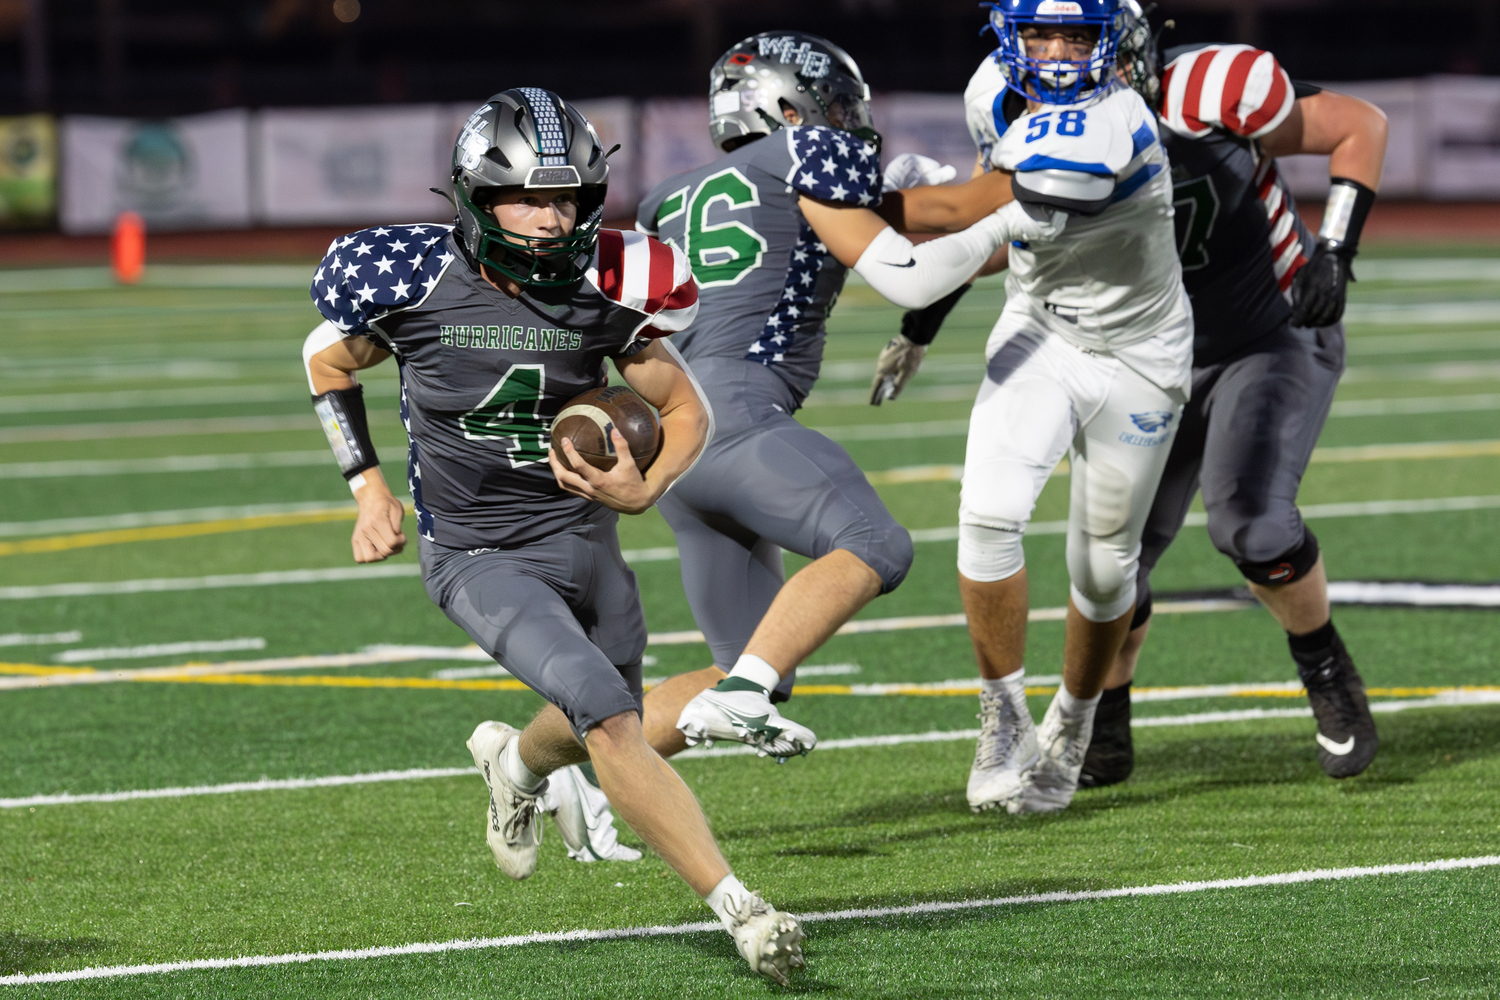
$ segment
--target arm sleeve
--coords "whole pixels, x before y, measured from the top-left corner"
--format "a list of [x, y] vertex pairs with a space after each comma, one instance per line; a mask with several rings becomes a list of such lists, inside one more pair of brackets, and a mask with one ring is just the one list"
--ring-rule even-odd
[[1245, 45], [1214, 45], [1190, 51], [1178, 57], [1164, 70], [1162, 82], [1163, 100], [1161, 118], [1171, 130], [1186, 137], [1199, 138], [1216, 128], [1247, 138], [1260, 138], [1276, 128], [1290, 112], [1296, 98], [1292, 81], [1271, 53]]
[[785, 129], [793, 163], [786, 182], [798, 192], [823, 201], [861, 207], [873, 207], [881, 201], [881, 176], [878, 153], [873, 147], [851, 134], [823, 126], [800, 126]]
[[967, 282], [999, 246], [1011, 238], [1010, 228], [1000, 213], [994, 213], [966, 230], [916, 245], [890, 227], [882, 229], [852, 268], [886, 299], [905, 309], [922, 309], [942, 299]]

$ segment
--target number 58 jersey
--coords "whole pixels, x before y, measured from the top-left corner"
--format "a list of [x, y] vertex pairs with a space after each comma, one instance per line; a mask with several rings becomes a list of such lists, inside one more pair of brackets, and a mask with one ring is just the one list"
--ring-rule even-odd
[[696, 313], [697, 291], [681, 254], [640, 234], [603, 230], [585, 278], [574, 286], [524, 289], [515, 299], [501, 292], [470, 267], [448, 226], [400, 226], [366, 229], [334, 241], [314, 277], [311, 294], [323, 317], [347, 336], [362, 336], [397, 357], [401, 381], [401, 415], [409, 438], [408, 479], [421, 536], [453, 548], [516, 546], [575, 526], [615, 519], [609, 508], [561, 491], [547, 461], [551, 421], [570, 398], [606, 382], [606, 360], [631, 356], [657, 338], [686, 327]]
[[1067, 227], [1056, 240], [1029, 246], [1018, 242], [1011, 247], [1006, 312], [1089, 350], [1109, 352], [1161, 337], [1163, 372], [1141, 372], [1154, 381], [1177, 381], [1191, 361], [1192, 318], [1176, 253], [1170, 172], [1153, 113], [1135, 92], [1116, 82], [1086, 101], [1066, 106], [1045, 105], [1030, 113], [1019, 99], [1011, 101], [993, 56], [982, 63], [966, 90], [966, 115], [971, 134], [990, 167], [1012, 172], [1017, 198], [1067, 211]]

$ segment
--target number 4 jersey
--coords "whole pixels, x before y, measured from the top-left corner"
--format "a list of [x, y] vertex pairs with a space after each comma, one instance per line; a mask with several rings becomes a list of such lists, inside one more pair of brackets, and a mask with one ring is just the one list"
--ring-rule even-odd
[[674, 342], [688, 360], [737, 359], [765, 365], [787, 382], [799, 404], [817, 380], [823, 352], [826, 317], [842, 288], [846, 274], [801, 215], [797, 200], [803, 194], [825, 201], [869, 207], [879, 204], [881, 185], [877, 150], [848, 133], [822, 126], [792, 126], [743, 145], [711, 164], [666, 180], [645, 197], [638, 210], [637, 228], [685, 252], [702, 295], [702, 309], [691, 330]]
[[310, 293], [323, 316], [347, 336], [361, 335], [396, 357], [400, 369], [402, 418], [409, 438], [408, 477], [421, 536], [453, 548], [508, 547], [544, 537], [567, 527], [615, 518], [608, 508], [561, 491], [547, 462], [551, 420], [571, 397], [606, 382], [605, 360], [630, 356], [656, 338], [687, 327], [697, 310], [697, 291], [683, 255], [640, 234], [603, 230], [586, 276], [576, 286], [525, 289], [514, 299], [495, 288], [470, 266], [446, 225], [400, 225], [362, 230], [334, 241], [315, 275]]

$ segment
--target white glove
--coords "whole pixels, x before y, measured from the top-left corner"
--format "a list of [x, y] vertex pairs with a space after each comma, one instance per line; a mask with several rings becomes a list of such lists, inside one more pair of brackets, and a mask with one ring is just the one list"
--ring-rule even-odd
[[997, 214], [1010, 234], [1008, 241], [1018, 240], [1026, 243], [1051, 241], [1062, 235], [1068, 219], [1067, 213], [1042, 206], [1012, 201], [999, 210]]
[[934, 159], [920, 154], [906, 153], [897, 156], [889, 163], [884, 172], [882, 193], [928, 185], [941, 185], [952, 181], [957, 175], [957, 168], [951, 165], [945, 165]]
[[876, 371], [872, 386], [870, 405], [879, 406], [883, 402], [897, 397], [907, 382], [918, 369], [927, 349], [926, 345], [918, 345], [902, 334], [896, 334], [882, 350], [878, 358]]

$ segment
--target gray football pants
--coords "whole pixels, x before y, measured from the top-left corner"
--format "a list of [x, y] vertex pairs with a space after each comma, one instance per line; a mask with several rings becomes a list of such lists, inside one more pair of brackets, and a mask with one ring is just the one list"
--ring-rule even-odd
[[1137, 627], [1148, 613], [1149, 573], [1181, 529], [1200, 486], [1207, 515], [1209, 536], [1216, 548], [1237, 563], [1268, 563], [1300, 548], [1307, 535], [1296, 501], [1300, 483], [1327, 417], [1345, 360], [1344, 329], [1339, 325], [1320, 329], [1282, 327], [1221, 361], [1193, 369], [1192, 397], [1186, 406], [1144, 531], [1138, 574]]
[[798, 403], [787, 384], [763, 365], [731, 359], [705, 359], [691, 364], [713, 408], [716, 434], [695, 466], [657, 504], [678, 540], [684, 588], [695, 620], [706, 637], [717, 667], [731, 669], [784, 582], [782, 548], [815, 560], [839, 548], [851, 552], [879, 575], [884, 593], [897, 587], [909, 569], [914, 554], [909, 533], [893, 519], [864, 475], [842, 447], [791, 417]]
[[563, 531], [544, 539], [509, 549], [454, 550], [422, 538], [418, 546], [424, 583], [430, 598], [484, 650], [509, 672], [562, 711], [580, 739], [599, 722], [624, 712], [642, 713], [642, 657], [646, 644], [646, 628], [634, 574], [622, 559], [613, 520]]

